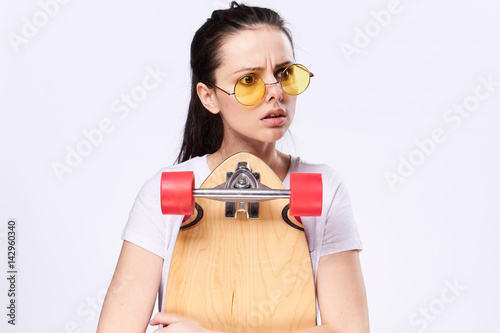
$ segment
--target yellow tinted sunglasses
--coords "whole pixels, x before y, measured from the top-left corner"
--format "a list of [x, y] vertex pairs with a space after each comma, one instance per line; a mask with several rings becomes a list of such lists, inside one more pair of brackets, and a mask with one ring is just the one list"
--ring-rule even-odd
[[246, 106], [251, 106], [260, 102], [264, 97], [266, 93], [266, 86], [271, 85], [279, 85], [283, 91], [290, 95], [298, 95], [304, 92], [310, 84], [310, 78], [314, 76], [305, 66], [298, 64], [292, 64], [277, 74], [278, 81], [274, 83], [266, 83], [258, 75], [251, 73], [245, 75], [238, 79], [234, 87], [234, 92], [230, 93], [217, 86], [214, 84], [210, 84], [228, 95], [234, 95], [238, 102]]

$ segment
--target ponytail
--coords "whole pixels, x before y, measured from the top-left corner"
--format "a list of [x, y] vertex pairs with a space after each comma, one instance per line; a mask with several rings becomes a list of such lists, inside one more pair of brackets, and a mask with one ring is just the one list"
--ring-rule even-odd
[[209, 153], [213, 153], [219, 149], [222, 143], [223, 133], [223, 124], [220, 114], [214, 114], [208, 111], [202, 104], [197, 94], [195, 84], [191, 90], [191, 98], [188, 111], [188, 115], [186, 120], [183, 141], [180, 153], [177, 159], [178, 163], [186, 161], [193, 157], [202, 156]]

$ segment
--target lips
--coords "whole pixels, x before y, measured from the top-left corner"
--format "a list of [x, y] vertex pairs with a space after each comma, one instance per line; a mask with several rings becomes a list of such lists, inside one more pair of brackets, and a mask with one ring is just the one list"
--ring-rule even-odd
[[267, 119], [273, 119], [277, 118], [284, 117], [286, 116], [286, 112], [282, 109], [274, 109], [276, 110], [272, 110], [266, 113], [262, 120]]
[[275, 109], [266, 113], [264, 117], [261, 120], [266, 124], [269, 126], [280, 126], [285, 123], [286, 116], [286, 112], [282, 109]]
[[277, 114], [272, 114], [265, 117], [264, 119], [268, 119], [273, 118], [283, 117], [283, 115], [279, 114], [275, 113]]

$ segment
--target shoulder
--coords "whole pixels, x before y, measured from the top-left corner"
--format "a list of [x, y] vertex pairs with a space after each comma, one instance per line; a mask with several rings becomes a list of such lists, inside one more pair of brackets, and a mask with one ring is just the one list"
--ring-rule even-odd
[[167, 250], [172, 248], [171, 245], [175, 243], [175, 239], [180, 225], [182, 221], [182, 216], [178, 215], [163, 215], [161, 211], [161, 178], [163, 172], [192, 171], [196, 178], [203, 180], [204, 174], [208, 168], [206, 164], [206, 157], [197, 157], [185, 162], [162, 168], [144, 183], [137, 196], [122, 234], [123, 239], [140, 246], [164, 258], [168, 256]]
[[197, 186], [208, 176], [210, 171], [206, 162], [206, 156], [202, 156], [200, 157], [195, 157], [187, 161], [169, 166], [164, 167], [159, 170], [150, 178], [145, 182], [142, 188], [141, 193], [150, 193], [155, 196], [159, 196], [159, 188], [161, 181], [161, 176], [163, 172], [171, 172], [188, 171], [192, 171], [194, 174], [196, 185]]
[[342, 182], [342, 178], [339, 172], [327, 164], [310, 162], [303, 159], [297, 156], [291, 156], [291, 163], [290, 172], [311, 173], [322, 173], [323, 182], [330, 185], [337, 184], [338, 187]]
[[327, 164], [321, 163], [314, 163], [306, 161], [298, 157], [292, 157], [292, 164], [289, 172], [314, 173], [321, 173], [323, 184], [323, 207], [321, 216], [309, 216], [301, 217], [311, 253], [314, 253], [316, 266], [319, 261], [319, 257], [322, 255], [344, 251], [352, 249], [361, 249], [361, 244], [357, 230], [348, 191], [339, 172]]
[[292, 156], [290, 172], [309, 173], [319, 173], [322, 175], [324, 207], [327, 208], [336, 201], [338, 203], [346, 202], [349, 198], [349, 193], [342, 175], [337, 170], [326, 164], [322, 163], [317, 163], [306, 161], [299, 157]]
[[202, 168], [202, 167], [206, 166], [206, 154], [205, 156], [201, 156], [195, 157], [184, 162], [171, 165], [171, 166], [164, 167], [157, 173], [160, 174], [163, 172], [187, 171], [191, 171], [195, 172]]

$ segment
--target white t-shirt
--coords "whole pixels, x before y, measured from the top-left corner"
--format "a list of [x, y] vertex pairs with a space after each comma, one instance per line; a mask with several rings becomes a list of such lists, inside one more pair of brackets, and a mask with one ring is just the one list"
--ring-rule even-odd
[[[196, 157], [183, 163], [164, 168], [144, 184], [135, 201], [128, 220], [122, 234], [122, 239], [133, 243], [163, 258], [164, 262], [159, 295], [159, 312], [164, 309], [166, 286], [171, 259], [175, 243], [183, 216], [162, 215], [160, 201], [160, 187], [161, 173], [165, 171], [193, 171], [195, 176], [195, 187], [199, 188], [210, 173], [206, 155], [201, 157]], [[326, 165], [306, 163], [299, 158], [292, 156], [290, 169], [283, 183], [285, 188], [289, 188], [290, 180], [290, 172], [313, 173], [321, 173], [323, 181], [323, 214], [318, 217], [301, 217], [307, 240], [313, 266], [314, 277], [316, 275], [320, 256], [350, 250], [361, 250], [362, 246], [353, 215], [347, 190], [343, 184], [339, 174]]]

